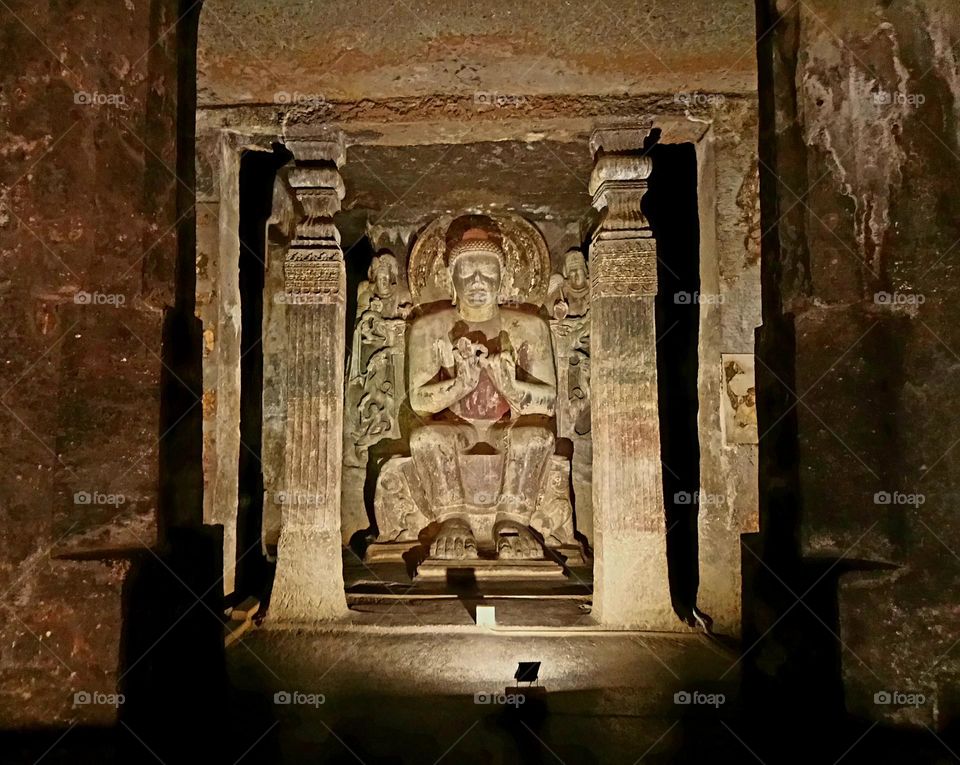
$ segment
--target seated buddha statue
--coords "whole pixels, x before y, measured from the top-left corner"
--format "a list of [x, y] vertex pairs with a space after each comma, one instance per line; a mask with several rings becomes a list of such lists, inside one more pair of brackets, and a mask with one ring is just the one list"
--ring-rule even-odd
[[[431, 557], [442, 559], [477, 558], [480, 544], [502, 559], [541, 559], [544, 549], [529, 526], [555, 445], [552, 425], [556, 395], [556, 373], [549, 325], [540, 315], [498, 303], [505, 256], [495, 233], [475, 228], [464, 232], [460, 239], [447, 248], [446, 262], [455, 295], [451, 305], [415, 318], [408, 332], [409, 403], [418, 420], [410, 435], [410, 454], [431, 518], [440, 525], [430, 547]], [[460, 457], [471, 453], [502, 454], [500, 475], [488, 481], [493, 502], [478, 503], [464, 487], [477, 482], [466, 481], [462, 472], [470, 462]], [[495, 514], [483, 523], [477, 523], [480, 514]], [[478, 540], [477, 528], [492, 535]]]

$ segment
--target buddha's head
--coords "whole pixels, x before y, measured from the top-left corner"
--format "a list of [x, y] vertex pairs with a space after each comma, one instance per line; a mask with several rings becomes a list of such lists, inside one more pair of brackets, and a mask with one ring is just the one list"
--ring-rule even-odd
[[571, 249], [566, 253], [562, 271], [563, 275], [572, 291], [577, 293], [585, 291], [588, 287], [589, 283], [589, 277], [586, 262], [582, 252], [578, 249]]
[[461, 312], [490, 312], [496, 310], [501, 283], [504, 260], [504, 255], [501, 245], [484, 229], [468, 229], [459, 241], [448, 250], [448, 266], [454, 290], [454, 300]]

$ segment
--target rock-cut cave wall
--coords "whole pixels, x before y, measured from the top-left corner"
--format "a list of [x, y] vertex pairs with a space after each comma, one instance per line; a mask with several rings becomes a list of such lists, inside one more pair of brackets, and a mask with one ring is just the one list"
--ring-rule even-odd
[[[773, 29], [760, 45], [762, 131], [761, 160], [764, 225], [763, 286], [764, 319], [757, 364], [761, 443], [761, 524], [767, 544], [760, 578], [779, 577], [780, 599], [774, 609], [759, 608], [755, 635], [762, 635], [760, 674], [782, 679], [837, 663], [842, 669], [843, 699], [848, 711], [868, 719], [945, 725], [956, 716], [960, 626], [960, 529], [954, 504], [960, 465], [956, 419], [960, 346], [955, 269], [960, 253], [960, 46], [960, 21], [955, 3], [928, 0], [900, 3], [850, 3], [816, 0], [802, 3], [762, 2], [760, 30]], [[777, 624], [777, 618], [808, 588], [825, 590], [826, 601], [815, 619], [804, 605]], [[797, 646], [794, 630], [806, 618], [810, 632], [805, 646]], [[896, 694], [923, 694], [923, 704], [897, 703]]]

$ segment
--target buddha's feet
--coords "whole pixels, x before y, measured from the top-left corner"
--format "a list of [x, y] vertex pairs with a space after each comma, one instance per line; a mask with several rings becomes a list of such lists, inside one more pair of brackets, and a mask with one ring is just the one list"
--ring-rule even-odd
[[453, 560], [474, 559], [478, 558], [477, 545], [469, 523], [463, 519], [455, 518], [443, 522], [437, 535], [432, 542], [430, 550], [431, 557], [446, 560]]
[[528, 527], [518, 522], [507, 520], [503, 520], [496, 523], [493, 530], [493, 536], [498, 558], [506, 560], [523, 560], [540, 559], [544, 557], [543, 547]]

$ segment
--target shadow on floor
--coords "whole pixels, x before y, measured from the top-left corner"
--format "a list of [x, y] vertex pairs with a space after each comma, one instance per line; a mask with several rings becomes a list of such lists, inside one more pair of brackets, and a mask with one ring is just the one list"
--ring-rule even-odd
[[[675, 718], [626, 714], [610, 709], [610, 696], [600, 691], [555, 694], [510, 705], [510, 696], [484, 703], [471, 697], [359, 695], [315, 704], [279, 704], [261, 694], [234, 692], [229, 703], [228, 728], [207, 730], [209, 748], [170, 729], [167, 736], [179, 746], [168, 750], [167, 764], [201, 762], [213, 764], [278, 765], [289, 763], [357, 764], [455, 763], [462, 765], [501, 763], [641, 763], [656, 765], [671, 763], [832, 763], [842, 756], [845, 765], [908, 762], [920, 765], [954, 761], [943, 743], [928, 732], [907, 732], [850, 721], [816, 725], [796, 717], [770, 721], [771, 714], [757, 714], [730, 704], [718, 708], [686, 706]], [[76, 728], [7, 734], [2, 741], [4, 763], [99, 763], [155, 763], [159, 760], [142, 746], [132, 729], [92, 730]], [[196, 756], [205, 747], [208, 753], [201, 759]]]

